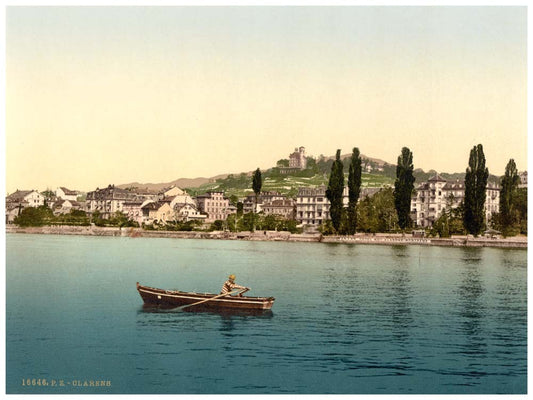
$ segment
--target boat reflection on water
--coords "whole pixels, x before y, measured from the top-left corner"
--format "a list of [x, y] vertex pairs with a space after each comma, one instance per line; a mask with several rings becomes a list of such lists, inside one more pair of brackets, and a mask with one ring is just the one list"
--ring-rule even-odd
[[139, 312], [144, 313], [156, 313], [165, 314], [194, 313], [211, 314], [230, 317], [233, 316], [251, 316], [265, 318], [270, 318], [274, 316], [272, 310], [241, 309], [215, 309], [208, 307], [197, 306], [185, 308], [175, 307], [167, 305], [146, 304], [145, 302]]

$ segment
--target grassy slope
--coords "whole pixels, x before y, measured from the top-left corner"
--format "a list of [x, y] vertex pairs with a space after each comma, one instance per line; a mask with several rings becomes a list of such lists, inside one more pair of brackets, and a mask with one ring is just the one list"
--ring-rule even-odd
[[[276, 191], [291, 196], [296, 196], [299, 187], [314, 187], [328, 184], [329, 175], [319, 174], [310, 177], [294, 176], [270, 176], [266, 173], [263, 177], [262, 191]], [[236, 178], [229, 177], [224, 179], [219, 179], [214, 182], [208, 183], [196, 188], [189, 189], [190, 193], [201, 194], [210, 191], [220, 190], [225, 192], [228, 197], [234, 195], [238, 197], [244, 197], [249, 194], [253, 194], [252, 187], [252, 177], [244, 175]], [[363, 173], [362, 180], [362, 187], [380, 187], [394, 184], [394, 180], [386, 176], [375, 174], [371, 174]]]

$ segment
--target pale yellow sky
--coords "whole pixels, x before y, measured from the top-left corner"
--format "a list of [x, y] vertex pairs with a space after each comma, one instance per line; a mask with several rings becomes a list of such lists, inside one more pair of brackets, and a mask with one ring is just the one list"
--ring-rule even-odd
[[80, 190], [131, 182], [166, 182], [183, 177], [191, 178], [272, 167], [298, 146], [305, 146], [309, 155], [333, 155], [338, 147], [346, 154], [356, 145], [363, 154], [394, 163], [404, 145], [413, 150], [415, 167], [443, 172], [464, 172], [471, 147], [482, 142], [490, 172], [501, 176], [509, 159], [514, 158], [520, 170], [527, 170], [527, 12], [525, 7], [364, 7], [78, 7], [64, 8], [8, 7], [6, 15], [6, 191], [63, 187]]

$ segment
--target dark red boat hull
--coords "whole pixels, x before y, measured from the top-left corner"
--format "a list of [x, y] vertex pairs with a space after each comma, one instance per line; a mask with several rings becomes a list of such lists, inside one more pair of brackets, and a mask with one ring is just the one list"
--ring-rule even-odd
[[[173, 308], [195, 303], [218, 296], [218, 294], [184, 292], [176, 290], [167, 290], [143, 286], [137, 283], [137, 289], [145, 304], [161, 306], [167, 308]], [[191, 311], [195, 309], [210, 310], [231, 310], [254, 311], [263, 311], [272, 309], [275, 298], [271, 297], [226, 296], [213, 299], [202, 303], [197, 306], [191, 306], [184, 309]]]

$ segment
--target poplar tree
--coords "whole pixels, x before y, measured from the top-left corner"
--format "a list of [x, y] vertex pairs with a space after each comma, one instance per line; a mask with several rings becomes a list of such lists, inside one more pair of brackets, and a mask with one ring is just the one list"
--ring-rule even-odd
[[505, 170], [505, 174], [501, 180], [500, 205], [500, 222], [503, 233], [507, 235], [515, 222], [515, 203], [518, 193], [518, 187], [520, 180], [514, 159], [510, 159]]
[[468, 233], [478, 236], [481, 232], [484, 226], [485, 218], [485, 212], [484, 208], [486, 197], [486, 189], [489, 173], [488, 169], [485, 165], [485, 158], [482, 145], [480, 144], [473, 147], [470, 153], [469, 164], [468, 168], [466, 169], [465, 184], [464, 213], [464, 226]]
[[359, 149], [357, 147], [353, 148], [350, 166], [349, 165], [348, 186], [349, 191], [348, 194], [349, 198], [348, 209], [348, 224], [347, 233], [351, 235], [355, 234], [357, 226], [357, 204], [360, 194], [362, 170], [362, 166]]
[[343, 205], [344, 175], [343, 168], [343, 164], [340, 158], [341, 149], [338, 149], [336, 155], [336, 160], [333, 162], [329, 179], [328, 187], [326, 191], [326, 196], [330, 203], [330, 215], [333, 226], [338, 233], [342, 219]]
[[397, 162], [394, 195], [394, 202], [398, 218], [398, 224], [402, 230], [411, 225], [411, 219], [410, 215], [411, 205], [411, 199], [414, 188], [415, 177], [413, 175], [414, 168], [413, 163], [413, 154], [407, 147], [403, 147]]
[[254, 212], [256, 212], [258, 197], [261, 191], [262, 185], [262, 179], [261, 172], [259, 168], [257, 168], [257, 170], [253, 173], [252, 186], [253, 190], [255, 194], [255, 208]]
[[255, 214], [257, 210], [258, 197], [261, 191], [262, 185], [262, 179], [261, 172], [259, 168], [258, 167], [254, 173], [253, 172], [252, 183], [252, 188], [255, 194], [255, 200], [254, 209], [252, 213], [252, 231], [255, 231]]

